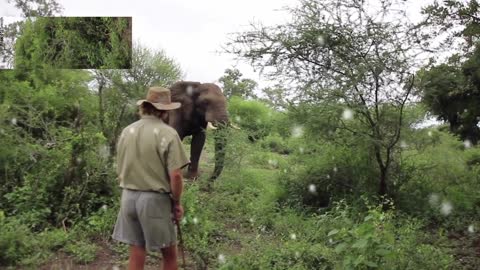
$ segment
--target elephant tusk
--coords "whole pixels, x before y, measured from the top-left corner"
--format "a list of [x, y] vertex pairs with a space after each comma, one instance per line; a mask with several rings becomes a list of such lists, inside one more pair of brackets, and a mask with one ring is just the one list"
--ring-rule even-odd
[[232, 123], [230, 123], [230, 126], [235, 129], [240, 130], [241, 128]]
[[216, 130], [217, 128], [214, 126], [213, 125], [211, 122], [208, 122], [207, 126], [207, 130], [208, 129]]

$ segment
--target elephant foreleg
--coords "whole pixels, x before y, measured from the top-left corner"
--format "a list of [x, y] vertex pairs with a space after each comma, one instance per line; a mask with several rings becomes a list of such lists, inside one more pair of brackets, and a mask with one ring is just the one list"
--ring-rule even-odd
[[200, 156], [205, 143], [206, 135], [204, 131], [194, 134], [192, 136], [190, 155], [190, 159], [191, 163], [188, 170], [188, 178], [194, 178], [198, 176], [199, 174], [198, 168]]
[[227, 141], [228, 134], [229, 133], [226, 132], [222, 133], [216, 133], [215, 136], [215, 164], [214, 171], [210, 179], [214, 180], [218, 178], [222, 171], [224, 166], [225, 156], [225, 149]]

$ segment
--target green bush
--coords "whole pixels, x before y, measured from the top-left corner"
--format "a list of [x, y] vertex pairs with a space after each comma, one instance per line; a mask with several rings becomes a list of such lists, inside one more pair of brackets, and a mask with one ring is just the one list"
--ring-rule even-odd
[[[113, 192], [114, 175], [107, 140], [98, 127], [96, 109], [97, 111], [96, 98], [86, 86], [90, 76], [86, 71], [54, 70], [46, 68], [29, 73], [22, 70], [14, 70], [20, 74], [0, 73], [5, 87], [2, 92], [0, 126], [0, 138], [4, 143], [0, 152], [0, 183], [3, 188], [0, 191], [0, 206], [8, 216], [16, 216], [30, 228], [39, 232], [50, 225], [59, 226], [64, 223], [68, 226], [95, 211], [102, 205], [107, 203]], [[15, 81], [16, 76], [24, 76], [25, 81]]]
[[64, 251], [73, 256], [74, 261], [77, 263], [81, 263], [85, 264], [94, 261], [96, 257], [97, 247], [95, 244], [84, 242], [86, 241], [78, 241], [73, 243], [69, 243], [65, 246]]
[[68, 241], [69, 236], [67, 232], [62, 229], [52, 229], [41, 232], [35, 236], [38, 237], [38, 238], [42, 243], [46, 247], [51, 250], [54, 251], [58, 250], [65, 246], [65, 245]]
[[289, 147], [287, 142], [280, 136], [275, 134], [270, 134], [264, 138], [261, 142], [261, 145], [264, 149], [281, 154], [289, 154], [293, 151], [291, 147]]
[[275, 174], [269, 169], [245, 169], [238, 173], [230, 175], [220, 182], [216, 183], [215, 190], [219, 195], [212, 198], [212, 202], [216, 207], [217, 211], [224, 213], [225, 218], [250, 226], [260, 224], [266, 224], [276, 217], [277, 201], [279, 192], [277, 187]]
[[235, 96], [230, 99], [228, 108], [232, 121], [242, 128], [248, 131], [249, 138], [251, 141], [255, 141], [264, 137], [268, 135], [272, 131], [273, 125], [271, 118], [275, 112], [265, 104], [262, 102], [254, 100], [244, 100], [241, 98]]
[[[356, 222], [346, 215], [345, 226], [333, 229], [328, 232], [329, 242], [334, 251], [331, 258], [335, 260], [335, 268], [340, 269], [368, 269], [372, 268], [393, 269], [449, 269], [453, 261], [453, 257], [444, 251], [429, 244], [421, 242], [423, 238], [419, 232], [423, 225], [419, 221], [405, 217], [400, 219], [396, 217], [393, 211], [384, 212], [381, 207], [370, 207], [366, 215], [362, 220]], [[341, 210], [341, 206], [337, 206], [336, 210]], [[397, 223], [401, 220], [400, 224]]]
[[261, 167], [267, 169], [280, 169], [287, 168], [288, 166], [287, 160], [282, 156], [275, 153], [257, 151], [253, 153], [249, 161], [249, 165], [255, 167]]
[[[229, 169], [238, 170], [242, 168], [247, 160], [248, 154], [252, 151], [252, 147], [248, 141], [248, 131], [242, 130], [225, 129], [220, 131], [214, 131], [217, 133], [211, 137], [222, 136], [226, 138], [226, 145], [225, 149], [226, 153], [225, 158], [225, 169]], [[214, 153], [214, 147], [212, 144], [212, 148], [211, 153]]]
[[480, 167], [476, 162], [480, 149], [476, 147], [465, 149], [463, 143], [447, 133], [437, 132], [439, 139], [438, 143], [425, 145], [420, 149], [415, 148], [407, 149], [403, 154], [403, 164], [402, 170], [405, 181], [398, 187], [397, 196], [398, 206], [402, 211], [427, 218], [431, 223], [445, 223], [452, 227], [467, 227], [480, 213], [480, 196], [477, 192], [480, 188]]
[[384, 212], [380, 207], [366, 206], [369, 210], [364, 213], [341, 202], [337, 204], [327, 213], [310, 217], [300, 216], [293, 212], [278, 217], [274, 222], [273, 232], [281, 233], [276, 235], [265, 233], [251, 246], [254, 247], [241, 255], [229, 257], [225, 263], [219, 263], [219, 269], [451, 269], [453, 265], [453, 256], [447, 254], [449, 250], [437, 247], [439, 241], [446, 241], [440, 236], [435, 244], [428, 243], [421, 232], [422, 224], [419, 220], [396, 216], [393, 211]]
[[189, 250], [190, 256], [197, 266], [205, 267], [213, 256], [213, 246], [215, 245], [216, 239], [214, 236], [218, 234], [218, 228], [216, 223], [218, 219], [216, 212], [210, 207], [208, 207], [208, 195], [203, 197], [199, 190], [199, 186], [195, 184], [186, 186], [182, 199], [185, 212], [184, 217], [181, 223], [181, 227], [183, 232], [183, 238], [185, 242], [185, 248]]
[[284, 112], [275, 112], [270, 119], [270, 120], [273, 124], [272, 133], [277, 134], [281, 137], [285, 139], [291, 137], [292, 133], [292, 129], [298, 122], [295, 118], [292, 117], [292, 113], [288, 111]]
[[111, 237], [112, 231], [116, 222], [117, 217], [120, 205], [120, 198], [115, 197], [113, 202], [109, 205], [104, 205], [96, 212], [89, 217], [88, 217], [86, 226], [85, 226], [90, 235], [97, 238], [100, 238], [105, 241], [109, 240]]
[[17, 219], [12, 219], [0, 218], [0, 265], [6, 266], [10, 265], [14, 265], [19, 262], [24, 258], [33, 253], [35, 249], [34, 243], [30, 240], [34, 237], [33, 236], [28, 227], [24, 225]]
[[[102, 135], [97, 133], [86, 133], [74, 135], [67, 130], [61, 128], [58, 132], [68, 140], [57, 145], [54, 149], [28, 145], [39, 157], [30, 165], [28, 170], [24, 172], [23, 181], [14, 187], [11, 192], [4, 195], [4, 205], [9, 214], [15, 214], [31, 227], [40, 230], [47, 227], [49, 223], [55, 225], [60, 225], [64, 219], [69, 224], [95, 211], [104, 204], [108, 203], [114, 192], [113, 182], [115, 178], [106, 158], [99, 156], [99, 149], [104, 146], [104, 139]], [[79, 156], [72, 156], [73, 148], [84, 149]]]
[[46, 230], [36, 234], [32, 233], [30, 229], [17, 218], [13, 217], [4, 218], [2, 210], [0, 212], [0, 266], [19, 265], [38, 265], [45, 261], [56, 251], [63, 247], [66, 243], [68, 237], [66, 232], [60, 229], [56, 229]]
[[280, 199], [280, 203], [301, 208], [307, 207], [315, 210], [319, 207], [328, 207], [329, 201], [349, 197], [358, 198], [363, 194], [368, 194], [375, 195], [377, 191], [377, 171], [367, 148], [347, 146], [329, 143], [320, 143], [315, 146], [311, 145], [296, 151], [296, 155], [290, 157], [288, 163], [291, 164], [303, 164], [300, 166], [287, 166], [280, 176], [280, 183], [284, 192], [283, 196]]

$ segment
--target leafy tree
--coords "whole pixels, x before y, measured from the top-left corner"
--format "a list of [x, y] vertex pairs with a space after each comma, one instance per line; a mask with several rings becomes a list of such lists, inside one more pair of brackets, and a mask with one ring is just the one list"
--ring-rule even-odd
[[[59, 15], [61, 14], [62, 8], [60, 4], [55, 0], [7, 0], [8, 3], [13, 3], [17, 8], [21, 10], [23, 16], [27, 18], [36, 16], [43, 17]], [[13, 67], [14, 49], [14, 45], [16, 40], [20, 33], [20, 30], [24, 22], [22, 21], [18, 21], [4, 26], [4, 49], [2, 53], [3, 57], [2, 61], [6, 63], [8, 67]]]
[[7, 2], [11, 3], [13, 2], [16, 7], [21, 10], [23, 15], [26, 17], [44, 17], [57, 15], [61, 13], [62, 9], [61, 5], [55, 0], [7, 0]]
[[468, 140], [475, 145], [480, 138], [480, 131], [478, 125], [480, 113], [479, 108], [479, 92], [480, 82], [478, 75], [480, 64], [480, 48], [477, 42], [480, 36], [479, 5], [476, 0], [463, 1], [453, 0], [446, 0], [440, 2], [436, 1], [422, 9], [425, 16], [423, 23], [425, 27], [425, 38], [433, 37], [440, 42], [437, 48], [452, 49], [452, 45], [459, 44], [463, 51], [458, 51], [445, 62], [437, 61], [437, 65], [433, 65], [433, 61], [419, 72], [420, 77], [419, 82], [420, 90], [422, 90], [422, 100], [439, 119], [448, 122], [452, 133], [457, 134], [463, 140]]
[[470, 0], [466, 1], [460, 0], [445, 0], [441, 1], [437, 1], [423, 8], [422, 12], [426, 15], [423, 24], [426, 26], [433, 26], [425, 29], [429, 32], [424, 33], [427, 36], [432, 36], [436, 38], [440, 36], [446, 37], [440, 45], [439, 47], [444, 47], [449, 48], [452, 43], [454, 38], [461, 37], [465, 38], [467, 49], [474, 46], [480, 36], [480, 12], [478, 0]]
[[[395, 160], [395, 155], [404, 125], [404, 108], [412, 94], [413, 84], [412, 70], [416, 67], [415, 57], [421, 44], [417, 44], [418, 27], [405, 18], [405, 7], [402, 1], [389, 0], [381, 1], [340, 0], [334, 1], [304, 0], [299, 6], [288, 9], [293, 19], [287, 24], [268, 27], [261, 25], [252, 25], [253, 30], [238, 34], [230, 44], [228, 51], [249, 60], [273, 79], [286, 79], [298, 86], [296, 100], [325, 108], [342, 104], [346, 110], [346, 117], [339, 119], [338, 128], [348, 131], [367, 140], [378, 167], [378, 193], [385, 196], [388, 192], [390, 170]], [[353, 115], [359, 121], [348, 121]]]
[[100, 152], [104, 144], [104, 138], [97, 130], [95, 118], [95, 96], [88, 88], [89, 75], [87, 71], [57, 70], [46, 67], [34, 71], [22, 70], [7, 70], [0, 72], [2, 83], [0, 90], [1, 125], [0, 125], [2, 145], [0, 163], [2, 177], [0, 181], [3, 188], [0, 192], [0, 208], [6, 211], [7, 215], [16, 215], [32, 228], [39, 229], [50, 223], [58, 225], [65, 221], [67, 225], [96, 209], [108, 201], [113, 192], [112, 177], [107, 177], [111, 172]]
[[261, 92], [267, 97], [265, 98], [260, 98], [260, 100], [268, 104], [273, 108], [277, 110], [284, 109], [286, 109], [288, 105], [287, 98], [287, 94], [289, 91], [283, 86], [281, 84], [277, 84], [272, 87], [266, 87], [261, 90]]
[[422, 101], [426, 104], [433, 114], [437, 115], [439, 120], [448, 121], [451, 132], [460, 136], [461, 140], [467, 140], [476, 145], [480, 137], [480, 130], [478, 126], [480, 114], [480, 94], [479, 83], [475, 81], [475, 77], [480, 66], [474, 59], [479, 57], [475, 56], [465, 63], [461, 63], [459, 57], [451, 57], [450, 62], [422, 69], [419, 73], [419, 87], [422, 91]]
[[233, 96], [237, 96], [245, 99], [250, 98], [255, 98], [254, 90], [257, 86], [257, 84], [254, 80], [250, 79], [242, 78], [242, 73], [237, 69], [225, 69], [225, 75], [220, 78], [219, 80], [222, 85], [224, 95], [229, 99]]
[[21, 34], [17, 39], [15, 47], [15, 68], [37, 68], [24, 65], [26, 63], [38, 63], [42, 65], [47, 64], [56, 68], [131, 68], [131, 18], [121, 17], [40, 17], [33, 19], [28, 19], [21, 29]]

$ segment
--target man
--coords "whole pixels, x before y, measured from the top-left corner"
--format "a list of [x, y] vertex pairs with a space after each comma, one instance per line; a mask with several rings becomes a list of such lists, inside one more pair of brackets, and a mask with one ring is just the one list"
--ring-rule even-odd
[[181, 104], [171, 102], [170, 90], [162, 87], [152, 87], [148, 90], [147, 98], [139, 101], [141, 119], [126, 127], [122, 132], [117, 145], [117, 172], [121, 187], [123, 188], [120, 209], [112, 238], [130, 245], [129, 269], [143, 269], [146, 256], [146, 250], [161, 251], [163, 257], [162, 264], [164, 270], [177, 269], [177, 254], [175, 229], [172, 218], [172, 208], [173, 210], [173, 218], [177, 221], [183, 216], [183, 209], [180, 201], [183, 188], [183, 182], [181, 169], [189, 163], [179, 136], [176, 131], [168, 125], [168, 111], [179, 108]]

